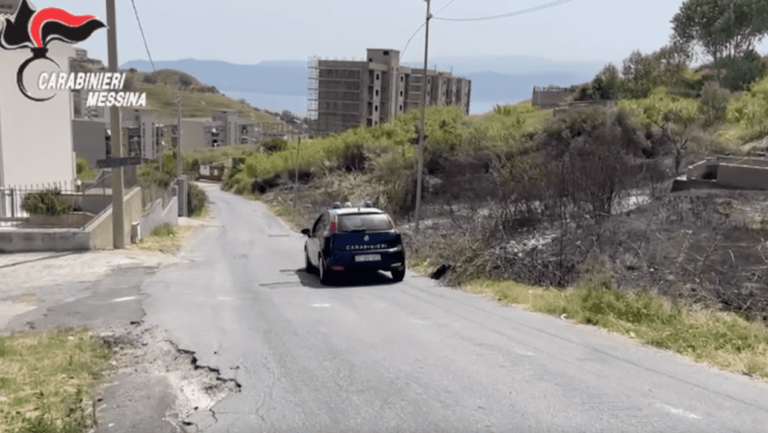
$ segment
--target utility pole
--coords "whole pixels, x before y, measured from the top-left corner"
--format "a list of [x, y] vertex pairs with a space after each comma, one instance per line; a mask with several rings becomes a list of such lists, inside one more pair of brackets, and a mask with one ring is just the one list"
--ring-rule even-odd
[[298, 140], [297, 144], [296, 165], [295, 188], [294, 209], [296, 209], [298, 204], [298, 193], [299, 187], [298, 189], [299, 183], [299, 152], [301, 141], [301, 137], [299, 137]]
[[423, 161], [424, 157], [423, 153], [424, 141], [424, 126], [427, 89], [428, 46], [429, 26], [429, 20], [431, 19], [430, 8], [430, 0], [425, 0], [427, 4], [425, 40], [424, 65], [422, 80], [421, 99], [421, 110], [419, 134], [418, 164], [417, 179], [416, 206], [416, 220], [415, 231], [418, 236], [419, 231], [420, 217], [421, 210], [422, 182]]
[[179, 187], [178, 190], [180, 195], [179, 200], [180, 216], [187, 216], [187, 185], [183, 178], [182, 126], [182, 117], [181, 96], [176, 100], [177, 106], [177, 147], [176, 151], [177, 161], [177, 183]]
[[[112, 208], [113, 244], [114, 249], [124, 249], [126, 245], [125, 239], [126, 235], [124, 209], [124, 173], [122, 167], [111, 168]], [[119, 69], [117, 50], [117, 39], [115, 5], [115, 0], [106, 0], [108, 44], [108, 54], [109, 72], [116, 73]], [[110, 108], [111, 126], [111, 158], [123, 158], [121, 118], [120, 108], [114, 105]]]

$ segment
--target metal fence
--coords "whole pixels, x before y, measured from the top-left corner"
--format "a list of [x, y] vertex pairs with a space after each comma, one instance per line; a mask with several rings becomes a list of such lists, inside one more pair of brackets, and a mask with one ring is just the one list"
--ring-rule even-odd
[[23, 208], [24, 199], [31, 193], [40, 192], [52, 189], [57, 189], [64, 194], [78, 193], [76, 184], [72, 181], [65, 181], [63, 182], [57, 182], [42, 184], [6, 187], [0, 187], [0, 221], [14, 221], [29, 218], [29, 215]]
[[[107, 190], [111, 191], [112, 186], [111, 181], [111, 169], [101, 169], [96, 179], [88, 183], [85, 189], [87, 191], [93, 191], [97, 192], [101, 190], [103, 194], [108, 194]], [[124, 183], [124, 188], [129, 189], [138, 184], [138, 171], [136, 166], [123, 167]]]

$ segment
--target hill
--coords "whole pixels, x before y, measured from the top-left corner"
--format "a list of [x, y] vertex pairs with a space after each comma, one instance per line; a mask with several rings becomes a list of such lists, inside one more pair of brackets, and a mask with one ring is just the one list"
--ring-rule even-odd
[[237, 110], [241, 117], [262, 123], [281, 123], [280, 119], [257, 108], [252, 106], [245, 101], [232, 99], [223, 94], [214, 86], [205, 84], [191, 74], [170, 69], [162, 69], [151, 73], [130, 69], [125, 88], [140, 92], [146, 92], [148, 106], [158, 111], [159, 117], [176, 117], [177, 113], [176, 99], [181, 98], [184, 117], [209, 117], [212, 110], [221, 109]]

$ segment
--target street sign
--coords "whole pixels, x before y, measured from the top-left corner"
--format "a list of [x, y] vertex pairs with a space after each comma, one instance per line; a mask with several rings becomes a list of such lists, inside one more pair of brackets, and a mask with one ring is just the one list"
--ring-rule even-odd
[[98, 168], [113, 168], [130, 166], [141, 165], [142, 161], [141, 156], [134, 156], [130, 157], [111, 158], [107, 159], [97, 160], [97, 164]]

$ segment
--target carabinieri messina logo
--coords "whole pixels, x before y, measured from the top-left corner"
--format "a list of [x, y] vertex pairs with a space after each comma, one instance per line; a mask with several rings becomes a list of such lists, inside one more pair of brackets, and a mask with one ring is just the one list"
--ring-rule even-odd
[[[0, 30], [0, 47], [7, 50], [31, 49], [32, 56], [21, 64], [17, 72], [17, 83], [20, 91], [28, 99], [40, 102], [52, 99], [55, 95], [45, 98], [38, 98], [29, 94], [24, 82], [24, 71], [35, 61], [48, 60], [60, 68], [57, 62], [48, 56], [48, 45], [54, 41], [61, 41], [68, 44], [75, 44], [85, 41], [96, 31], [107, 26], [93, 15], [75, 16], [60, 8], [46, 8], [36, 11], [28, 0], [22, 0], [13, 19], [6, 18]], [[121, 90], [127, 76], [123, 73], [83, 73], [45, 72], [40, 75], [38, 83], [41, 90]], [[87, 106], [146, 106], [146, 94], [119, 92], [92, 92], [88, 94]]]

